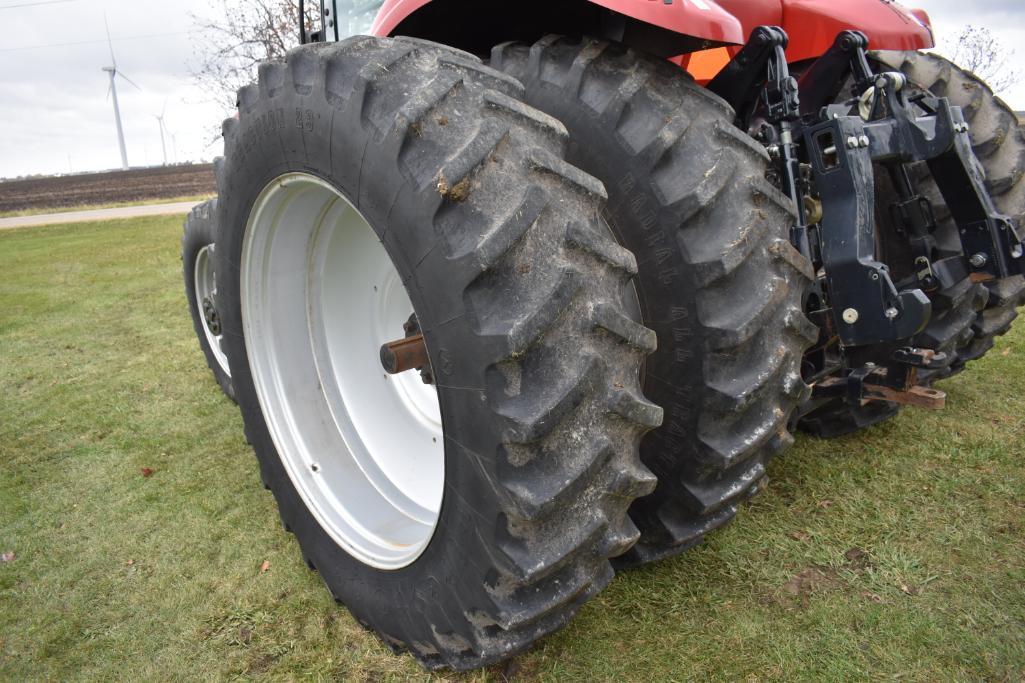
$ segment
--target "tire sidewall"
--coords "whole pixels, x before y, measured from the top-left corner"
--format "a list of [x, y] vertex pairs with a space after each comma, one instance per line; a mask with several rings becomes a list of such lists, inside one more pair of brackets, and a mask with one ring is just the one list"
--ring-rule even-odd
[[[195, 274], [196, 261], [201, 249], [214, 245], [214, 257], [216, 266], [217, 212], [217, 201], [215, 198], [195, 208], [186, 220], [182, 240], [182, 254], [184, 286], [195, 333], [208, 365], [224, 394], [235, 402], [235, 392], [231, 378], [224, 372], [211, 347], [207, 338], [202, 307], [197, 297]], [[216, 306], [220, 307], [219, 302], [214, 302]]]

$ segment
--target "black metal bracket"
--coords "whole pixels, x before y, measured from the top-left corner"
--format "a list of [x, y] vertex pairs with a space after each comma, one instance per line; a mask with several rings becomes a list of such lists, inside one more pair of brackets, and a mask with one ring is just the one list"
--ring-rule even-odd
[[[833, 316], [837, 336], [844, 348], [856, 348], [864, 362], [868, 349], [880, 346], [878, 363], [908, 363], [890, 358], [891, 350], [923, 329], [931, 316], [931, 304], [924, 290], [972, 270], [1001, 278], [1024, 269], [1020, 231], [1011, 219], [996, 212], [985, 186], [981, 167], [973, 155], [960, 109], [939, 98], [931, 108], [914, 99], [925, 115], [914, 115], [906, 98], [907, 79], [900, 73], [874, 73], [867, 57], [868, 37], [857, 31], [841, 31], [832, 47], [795, 80], [786, 61], [787, 33], [777, 26], [759, 26], [729, 64], [707, 86], [735, 108], [738, 124], [760, 138], [776, 163], [779, 185], [791, 198], [798, 216], [790, 234], [793, 245], [825, 274], [816, 286], [817, 300], [826, 302]], [[899, 199], [891, 208], [894, 223], [908, 235], [919, 277], [902, 280], [900, 287], [876, 254], [875, 164], [886, 165], [894, 175]], [[966, 257], [943, 258], [936, 248], [936, 221], [930, 203], [916, 191], [903, 164], [919, 161], [928, 162], [961, 230]], [[846, 83], [853, 85], [846, 102], [836, 104]]]
[[874, 174], [865, 123], [860, 117], [843, 116], [804, 129], [805, 150], [811, 163], [817, 191], [823, 208], [818, 234], [830, 303], [835, 315], [838, 335], [845, 346], [861, 346], [910, 338], [925, 326], [931, 315], [931, 303], [923, 291], [917, 288], [899, 291], [891, 278], [888, 267], [876, 259]]
[[[922, 106], [925, 116], [914, 114], [906, 97], [907, 79], [900, 73], [872, 73], [865, 56], [868, 40], [856, 32], [843, 32], [831, 50], [811, 67], [800, 82], [808, 88], [800, 93], [805, 108], [815, 107], [829, 91], [816, 81], [816, 74], [834, 75], [842, 54], [848, 57], [857, 92], [862, 92], [869, 106], [865, 126], [872, 161], [895, 164], [925, 161], [960, 230], [963, 249], [974, 272], [998, 278], [1025, 273], [1025, 228], [997, 210], [986, 187], [984, 170], [973, 152], [967, 124], [960, 107], [952, 106], [946, 98], [932, 98], [932, 107]], [[913, 193], [905, 171], [897, 184], [907, 198], [896, 217], [917, 233], [916, 238], [927, 241], [936, 224], [927, 201]], [[840, 111], [851, 107], [826, 104], [823, 110], [830, 119], [842, 116]]]
[[[1025, 271], [1023, 235], [1010, 217], [998, 213], [986, 188], [983, 169], [974, 155], [962, 111], [944, 98], [935, 99], [932, 108], [921, 105], [925, 116], [915, 116], [906, 97], [908, 81], [902, 73], [873, 73], [867, 59], [868, 37], [854, 30], [840, 33], [831, 49], [812, 65], [800, 79], [800, 97], [805, 145], [803, 150], [812, 165], [814, 182], [823, 206], [818, 235], [830, 299], [843, 345], [860, 346], [908, 338], [924, 327], [931, 315], [931, 306], [922, 290], [910, 287], [898, 292], [885, 266], [875, 259], [874, 163], [890, 166], [900, 199], [891, 209], [895, 223], [907, 231], [910, 245], [932, 275], [936, 222], [930, 203], [916, 192], [903, 164], [926, 161], [960, 229], [965, 258], [938, 268], [944, 276], [966, 268], [991, 277], [1006, 277]], [[852, 102], [834, 105], [843, 83], [853, 82]], [[865, 288], [858, 277], [866, 274], [879, 288]], [[935, 286], [935, 279], [922, 278], [923, 285]], [[844, 225], [852, 223], [854, 232], [845, 232]]]
[[865, 390], [866, 379], [874, 373], [877, 369], [872, 365], [868, 365], [852, 370], [847, 377], [846, 388], [846, 396], [847, 402], [853, 405], [860, 403], [864, 396]]
[[[299, 22], [300, 44], [324, 42], [327, 40], [329, 24], [336, 27], [337, 22], [337, 18], [329, 20], [330, 10], [325, 4], [326, 0], [319, 0], [319, 9], [322, 29], [308, 33], [306, 29], [305, 4], [305, 0], [298, 0], [298, 12]], [[338, 40], [337, 27], [335, 33], [335, 40]]]
[[1025, 273], [1025, 226], [998, 211], [986, 187], [984, 170], [972, 150], [968, 126], [959, 107], [951, 107], [945, 98], [939, 101], [940, 105], [935, 117], [937, 138], [944, 137], [949, 146], [941, 153], [926, 160], [933, 177], [959, 229], [963, 250], [973, 272], [998, 278], [1004, 278]]

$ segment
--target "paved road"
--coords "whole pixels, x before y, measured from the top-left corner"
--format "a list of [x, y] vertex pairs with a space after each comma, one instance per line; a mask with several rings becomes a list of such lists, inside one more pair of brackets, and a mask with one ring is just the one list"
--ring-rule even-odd
[[44, 225], [107, 220], [111, 219], [130, 218], [188, 213], [192, 208], [201, 202], [191, 201], [185, 202], [146, 205], [37, 215], [18, 217], [0, 218], [0, 230], [14, 228], [38, 226]]

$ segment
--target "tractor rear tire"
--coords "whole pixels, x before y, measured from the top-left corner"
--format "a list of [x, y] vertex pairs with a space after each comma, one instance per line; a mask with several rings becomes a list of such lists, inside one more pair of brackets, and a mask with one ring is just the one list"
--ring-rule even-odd
[[[638, 377], [656, 335], [628, 318], [623, 300], [637, 261], [614, 240], [599, 216], [606, 195], [600, 182], [564, 161], [567, 132], [562, 124], [522, 103], [523, 85], [470, 55], [425, 41], [363, 37], [292, 50], [283, 61], [260, 64], [258, 82], [239, 91], [239, 118], [224, 121], [225, 156], [217, 175], [222, 233], [218, 243], [229, 354], [245, 427], [286, 528], [295, 534], [304, 558], [354, 617], [396, 650], [408, 650], [427, 668], [469, 669], [502, 661], [562, 626], [615, 576], [609, 559], [628, 551], [640, 534], [627, 514], [631, 502], [654, 489], [655, 479], [637, 457], [641, 436], [662, 421], [662, 410], [643, 398]], [[377, 356], [382, 343], [401, 336], [409, 311], [425, 341], [434, 386], [415, 372], [386, 375]]]
[[[915, 52], [881, 51], [872, 53], [874, 59], [907, 75], [912, 84], [937, 96], [948, 98], [953, 105], [960, 106], [969, 125], [973, 149], [986, 172], [986, 184], [998, 210], [1025, 225], [1025, 131], [1013, 110], [994, 94], [991, 88], [972, 73], [937, 55]], [[981, 358], [993, 347], [996, 338], [1006, 333], [1018, 315], [1017, 308], [1025, 304], [1025, 277], [1019, 275], [984, 284], [984, 291], [975, 297], [978, 309], [970, 326], [970, 333], [961, 335], [952, 364], [936, 379], [962, 372], [968, 362]], [[922, 163], [915, 166], [913, 174], [920, 192], [932, 201], [939, 227], [938, 234], [940, 242], [952, 250], [960, 250], [960, 241], [955, 223], [926, 165]]]
[[224, 394], [232, 401], [236, 400], [228, 361], [225, 353], [217, 304], [216, 271], [217, 199], [212, 199], [193, 208], [185, 221], [182, 240], [182, 258], [185, 291], [195, 332], [208, 366]]
[[491, 64], [525, 83], [527, 103], [563, 121], [571, 133], [567, 160], [604, 181], [611, 197], [605, 215], [619, 242], [637, 256], [640, 272], [636, 280], [641, 322], [658, 333], [658, 350], [645, 362], [644, 394], [667, 410], [666, 423], [643, 439], [640, 457], [660, 480], [654, 494], [634, 503], [630, 514], [643, 534], [636, 546], [616, 562], [617, 566], [637, 565], [681, 553], [733, 518], [740, 504], [761, 487], [768, 460], [792, 443], [787, 418], [809, 390], [799, 375], [803, 352], [817, 337], [817, 328], [803, 315], [803, 297], [813, 275], [811, 267], [786, 239], [794, 218], [792, 204], [765, 180], [769, 159], [763, 148], [733, 126], [734, 111], [671, 63], [601, 40], [549, 36], [533, 45], [507, 43], [493, 49]]

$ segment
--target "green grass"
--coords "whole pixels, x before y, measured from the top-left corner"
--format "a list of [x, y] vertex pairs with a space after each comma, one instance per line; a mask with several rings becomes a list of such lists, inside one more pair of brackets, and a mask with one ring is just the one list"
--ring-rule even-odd
[[[220, 395], [197, 348], [183, 297], [178, 250], [181, 217], [9, 230], [0, 236], [0, 551], [15, 552], [15, 560], [0, 563], [0, 680], [298, 678], [369, 680], [427, 677], [408, 656], [394, 656], [333, 603], [316, 574], [306, 570], [292, 537], [282, 531], [271, 496], [263, 490], [235, 407]], [[771, 466], [772, 483], [731, 526], [680, 558], [621, 575], [564, 630], [504, 668], [449, 678], [536, 680], [914, 680], [1022, 680], [1025, 675], [1025, 331], [1020, 326], [966, 374], [947, 383], [949, 407], [943, 414], [908, 410], [887, 425], [833, 443], [801, 438], [794, 450]]]
[[9, 211], [0, 211], [0, 218], [19, 217], [49, 214], [54, 213], [63, 213], [92, 210], [174, 203], [194, 201], [199, 202], [211, 198], [216, 195], [208, 194], [203, 194], [171, 198], [155, 199], [79, 205], [67, 207], [40, 207], [29, 209]]

